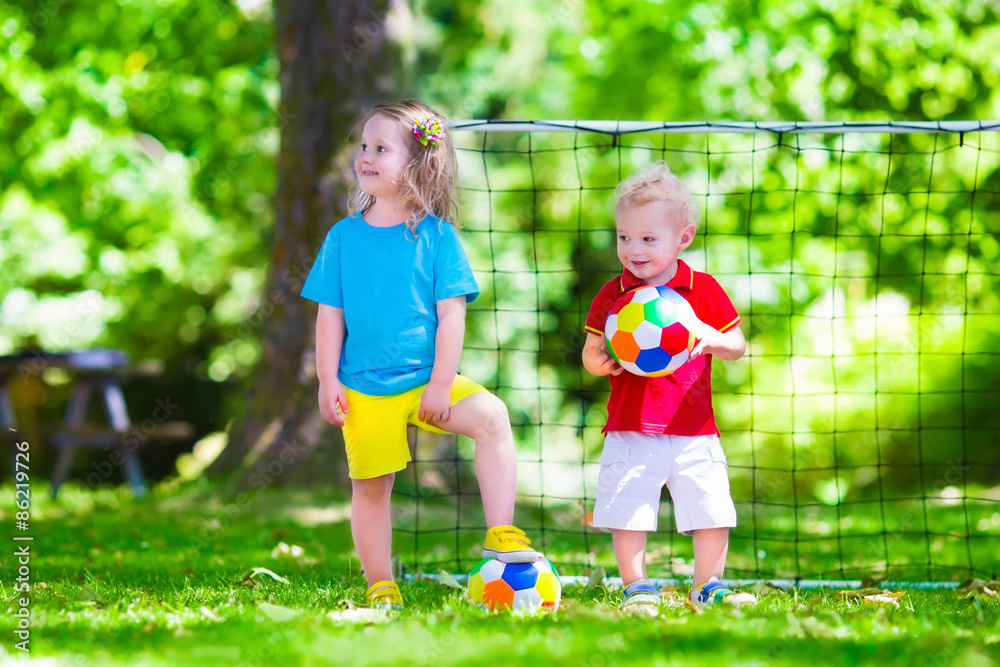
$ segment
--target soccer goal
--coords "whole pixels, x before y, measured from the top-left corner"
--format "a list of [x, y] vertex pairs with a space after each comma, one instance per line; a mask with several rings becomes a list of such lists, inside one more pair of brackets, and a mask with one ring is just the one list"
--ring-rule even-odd
[[[462, 185], [462, 237], [483, 293], [470, 307], [461, 371], [495, 391], [509, 406], [518, 448], [519, 491], [516, 521], [565, 575], [583, 576], [600, 566], [616, 574], [610, 535], [590, 527], [608, 390], [607, 379], [591, 377], [580, 365], [584, 319], [597, 289], [621, 270], [615, 251], [613, 188], [623, 179], [661, 158], [690, 188], [703, 213], [695, 243], [681, 258], [718, 278], [738, 307], [750, 347], [741, 361], [714, 363], [714, 402], [739, 518], [731, 538], [727, 576], [737, 579], [850, 585], [867, 579], [946, 587], [968, 577], [997, 578], [1000, 573], [1000, 129], [999, 122], [869, 123], [710, 123], [453, 121]], [[472, 464], [473, 442], [421, 433], [413, 438], [414, 463], [397, 477], [394, 505], [395, 548], [409, 573], [466, 572], [477, 560], [485, 526]], [[669, 494], [664, 491], [657, 532], [649, 538], [650, 576], [684, 581], [692, 571], [691, 539], [675, 533]]]

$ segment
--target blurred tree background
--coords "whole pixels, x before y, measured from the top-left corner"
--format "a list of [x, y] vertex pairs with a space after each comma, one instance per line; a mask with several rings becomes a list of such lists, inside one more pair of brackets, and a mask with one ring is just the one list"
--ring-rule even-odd
[[[166, 361], [166, 376], [131, 387], [132, 416], [147, 414], [157, 396], [179, 396], [183, 415], [203, 435], [224, 429], [248, 410], [252, 373], [262, 357], [261, 331], [270, 316], [266, 290], [273, 241], [279, 136], [287, 118], [282, 118], [274, 8], [264, 0], [159, 0], [0, 2], [0, 353], [106, 346]], [[966, 120], [1000, 118], [1000, 17], [996, 3], [801, 0], [701, 2], [432, 0], [392, 4], [401, 23], [399, 72], [408, 87], [390, 98], [415, 93], [453, 118], [806, 121]], [[998, 268], [996, 142], [946, 168], [934, 189], [977, 188], [976, 199], [899, 194], [901, 215], [885, 210], [885, 199], [854, 199], [843, 209], [786, 197], [705, 199], [707, 243], [698, 246], [704, 268], [725, 273], [779, 273], [777, 296], [735, 291], [739, 306], [767, 304], [763, 312], [744, 312], [757, 364], [752, 382], [744, 366], [721, 372], [719, 392], [728, 395], [723, 426], [755, 438], [747, 415], [779, 414], [790, 406], [765, 399], [783, 394], [796, 375], [787, 354], [810, 343], [808, 311], [839, 293], [823, 263], [836, 256], [857, 263], [856, 303], [871, 305], [877, 291], [900, 296], [902, 313], [977, 313], [974, 326], [951, 322], [935, 333], [959, 351], [995, 350]], [[475, 137], [464, 136], [468, 251], [488, 284], [501, 272], [557, 267], [553, 281], [504, 284], [506, 299], [532, 305], [527, 317], [505, 317], [503, 332], [484, 311], [470, 315], [470, 348], [487, 350], [527, 339], [537, 346], [500, 373], [498, 356], [465, 354], [473, 375], [502, 387], [530, 448], [553, 423], [552, 436], [578, 438], [579, 424], [600, 425], [601, 384], [580, 374], [573, 332], [595, 289], [617, 265], [607, 232], [526, 238], [517, 233], [539, 228], [603, 230], [611, 221], [607, 195], [619, 176], [621, 146], [607, 138], [583, 137], [587, 152], [572, 151], [574, 138], [533, 138], [560, 150], [545, 177], [536, 177], [520, 156], [488, 158], [508, 184], [566, 181], [574, 194], [501, 192], [485, 205], [476, 189]], [[995, 459], [997, 365], [976, 353], [954, 365], [930, 359], [897, 382], [911, 390], [943, 382], [969, 389], [928, 401], [895, 405], [899, 421], [925, 423], [958, 413], [940, 440], [948, 455]], [[627, 141], [654, 158], [658, 149], [689, 183], [724, 182], [734, 191], [759, 169], [755, 187], [780, 191], [804, 154], [792, 138], [772, 150], [777, 138], [710, 139], [734, 154], [709, 160], [704, 136]], [[896, 139], [892, 151], [920, 153], [912, 163], [849, 163], [854, 190], [909, 193], [926, 187], [929, 155], [960, 143], [959, 137]], [[804, 431], [834, 410], [839, 421], [823, 430], [847, 434], [840, 451], [865, 450], [879, 405], [821, 402], [802, 409]], [[756, 444], [733, 439], [736, 451], [767, 454], [754, 464], [787, 463], [790, 432], [757, 422]], [[329, 52], [349, 65], [384, 28], [384, 14], [350, 25], [352, 38]], [[17, 409], [45, 418], [66, 379], [53, 375], [47, 388], [22, 386]], [[172, 474], [174, 458], [194, 443], [149, 447], [141, 453], [151, 478]], [[819, 179], [844, 172], [835, 162], [848, 149], [833, 136], [809, 140], [827, 149], [813, 172]], [[911, 225], [889, 253], [876, 232], [883, 225]], [[802, 492], [831, 498], [827, 478], [817, 472]], [[906, 458], [916, 436], [907, 430], [888, 450]], [[927, 266], [947, 266], [948, 280], [914, 280]], [[491, 137], [497, 147], [525, 150], [524, 137]], [[954, 229], [965, 235], [956, 260], [954, 239], [921, 233]], [[501, 298], [491, 284], [476, 309], [489, 308]], [[964, 424], [985, 425], [981, 435], [954, 438]], [[849, 484], [872, 485], [861, 464]], [[752, 389], [766, 402], [742, 410]], [[741, 257], [742, 269], [721, 262], [726, 254]], [[886, 146], [871, 141], [862, 147], [878, 155]], [[848, 372], [864, 378], [872, 370], [852, 365]], [[996, 467], [976, 471], [995, 484]], [[817, 242], [787, 247], [812, 232]], [[544, 402], [537, 386], [558, 388]], [[340, 215], [335, 205], [321, 232]], [[763, 234], [748, 247], [747, 231]], [[836, 482], [832, 502], [846, 492]], [[318, 250], [321, 235], [304, 241]]]

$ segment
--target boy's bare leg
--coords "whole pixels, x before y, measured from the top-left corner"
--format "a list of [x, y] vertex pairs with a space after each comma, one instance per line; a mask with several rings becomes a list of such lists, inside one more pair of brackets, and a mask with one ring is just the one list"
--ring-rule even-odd
[[694, 572], [693, 582], [696, 586], [706, 583], [713, 575], [721, 580], [724, 572], [728, 549], [729, 535], [729, 528], [713, 528], [693, 531], [694, 563]]
[[513, 520], [516, 489], [516, 453], [507, 408], [503, 401], [489, 392], [477, 392], [464, 398], [451, 407], [448, 421], [436, 425], [447, 431], [473, 438], [476, 442], [474, 464], [483, 504], [487, 528], [510, 525]]
[[352, 479], [351, 529], [355, 547], [369, 585], [379, 581], [393, 581], [391, 563], [391, 541], [392, 533], [390, 511], [390, 497], [395, 475], [392, 473], [369, 479]]
[[614, 529], [613, 534], [613, 542], [616, 558], [624, 587], [640, 579], [646, 578], [646, 553], [647, 533], [643, 531], [637, 531]]

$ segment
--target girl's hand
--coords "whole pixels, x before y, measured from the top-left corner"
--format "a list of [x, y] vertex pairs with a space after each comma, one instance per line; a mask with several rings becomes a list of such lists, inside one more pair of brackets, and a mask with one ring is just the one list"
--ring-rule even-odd
[[321, 415], [326, 421], [337, 426], [344, 426], [348, 410], [345, 390], [342, 384], [335, 379], [320, 383], [318, 402]]
[[421, 398], [420, 406], [417, 417], [422, 421], [434, 424], [438, 424], [448, 421], [450, 414], [451, 390], [451, 384], [446, 384], [429, 383], [425, 388]]
[[624, 370], [608, 352], [604, 344], [598, 344], [596, 337], [595, 340], [588, 341], [587, 346], [592, 360], [595, 365], [593, 374], [598, 375], [620, 375]]

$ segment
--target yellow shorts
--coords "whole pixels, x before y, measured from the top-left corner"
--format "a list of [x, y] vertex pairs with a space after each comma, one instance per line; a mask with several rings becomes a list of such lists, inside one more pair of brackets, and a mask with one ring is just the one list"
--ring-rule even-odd
[[[435, 433], [448, 432], [417, 418], [422, 395], [426, 384], [398, 395], [390, 396], [368, 396], [345, 387], [348, 409], [343, 430], [350, 478], [367, 479], [403, 470], [411, 459], [406, 433], [407, 424], [413, 424], [424, 430]], [[461, 375], [457, 375], [451, 389], [451, 407], [469, 395], [487, 391], [483, 386]]]

